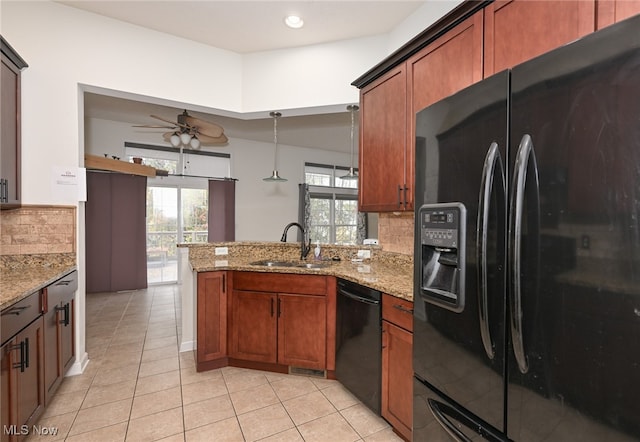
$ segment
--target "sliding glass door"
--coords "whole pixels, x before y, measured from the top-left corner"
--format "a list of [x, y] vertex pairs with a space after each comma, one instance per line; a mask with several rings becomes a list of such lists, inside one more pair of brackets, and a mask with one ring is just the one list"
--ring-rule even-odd
[[174, 283], [178, 281], [179, 265], [176, 244], [187, 242], [191, 243], [207, 241], [207, 232], [208, 198], [206, 189], [171, 185], [155, 186], [150, 184], [147, 188], [147, 271], [149, 284], [155, 284]]

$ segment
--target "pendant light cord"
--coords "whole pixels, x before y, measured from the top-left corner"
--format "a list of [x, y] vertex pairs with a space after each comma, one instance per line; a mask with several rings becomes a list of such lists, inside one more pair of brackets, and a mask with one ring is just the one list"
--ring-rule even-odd
[[274, 118], [274, 143], [275, 147], [274, 156], [274, 170], [277, 170], [277, 159], [278, 147], [277, 126], [277, 121], [280, 114], [276, 112], [272, 113], [272, 114]]
[[354, 137], [355, 113], [356, 108], [352, 106], [350, 110], [351, 110], [351, 157], [350, 164], [353, 169], [354, 143]]

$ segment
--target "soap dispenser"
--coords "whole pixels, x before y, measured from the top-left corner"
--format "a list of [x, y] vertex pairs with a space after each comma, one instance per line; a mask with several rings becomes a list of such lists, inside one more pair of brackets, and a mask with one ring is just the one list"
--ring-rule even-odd
[[322, 259], [321, 254], [321, 249], [319, 243], [319, 241], [317, 241], [316, 244], [316, 246], [314, 250], [314, 256], [315, 260], [320, 260]]

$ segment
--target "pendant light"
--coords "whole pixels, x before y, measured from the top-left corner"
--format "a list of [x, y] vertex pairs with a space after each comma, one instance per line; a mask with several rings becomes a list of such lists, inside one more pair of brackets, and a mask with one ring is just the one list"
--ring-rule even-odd
[[354, 160], [354, 138], [355, 116], [355, 112], [359, 110], [359, 105], [348, 105], [347, 109], [351, 114], [351, 163], [348, 174], [344, 175], [345, 176], [339, 177], [343, 180], [354, 180], [358, 179], [358, 175], [355, 171], [353, 162]]
[[263, 181], [274, 182], [286, 182], [288, 179], [280, 177], [277, 168], [277, 154], [278, 150], [277, 129], [277, 119], [283, 115], [279, 112], [270, 112], [269, 116], [273, 117], [274, 125], [274, 143], [275, 147], [274, 156], [274, 166], [273, 170], [272, 175], [263, 179]]

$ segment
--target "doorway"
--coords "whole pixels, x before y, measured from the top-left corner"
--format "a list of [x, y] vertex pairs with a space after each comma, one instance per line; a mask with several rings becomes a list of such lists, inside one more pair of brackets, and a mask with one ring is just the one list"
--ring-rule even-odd
[[180, 264], [176, 244], [207, 242], [208, 228], [208, 192], [206, 188], [199, 188], [192, 185], [155, 185], [150, 182], [147, 188], [146, 205], [147, 209], [146, 234], [147, 276], [149, 285], [164, 284], [172, 284], [178, 282]]

